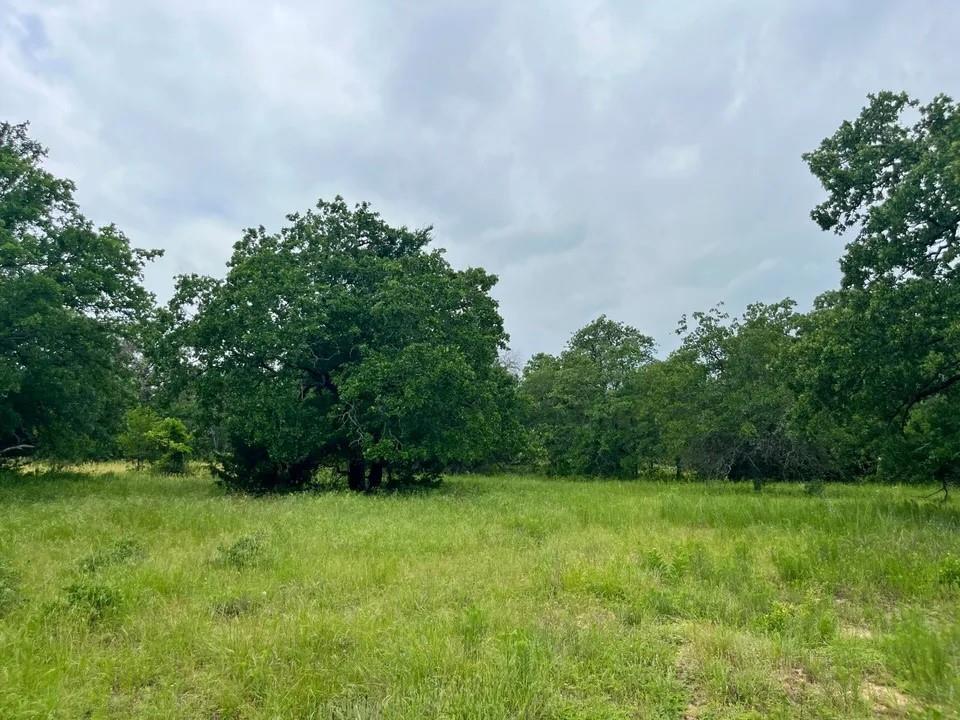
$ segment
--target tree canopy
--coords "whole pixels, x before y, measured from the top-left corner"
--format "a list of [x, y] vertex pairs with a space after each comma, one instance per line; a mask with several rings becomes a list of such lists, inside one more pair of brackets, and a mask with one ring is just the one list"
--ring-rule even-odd
[[159, 253], [132, 248], [126, 237], [113, 225], [95, 228], [81, 213], [73, 198], [73, 183], [56, 177], [42, 167], [47, 150], [30, 138], [26, 124], [0, 123], [0, 452], [5, 459], [27, 455], [67, 458], [92, 456], [111, 447], [130, 389], [125, 357], [125, 341], [153, 302], [141, 284], [143, 264]]
[[324, 467], [343, 475], [354, 490], [370, 490], [391, 482], [431, 481], [445, 469], [470, 469], [516, 463], [553, 473], [631, 477], [663, 467], [678, 476], [803, 479], [874, 477], [949, 482], [960, 476], [960, 113], [952, 99], [939, 95], [926, 105], [900, 92], [872, 95], [860, 114], [802, 157], [826, 193], [811, 215], [819, 227], [846, 237], [841, 287], [824, 292], [805, 313], [791, 300], [752, 304], [737, 318], [718, 307], [680, 319], [678, 348], [658, 358], [652, 337], [603, 315], [576, 331], [560, 354], [535, 354], [518, 373], [500, 359], [509, 339], [491, 293], [497, 278], [480, 268], [454, 269], [431, 243], [431, 230], [389, 226], [367, 203], [349, 207], [341, 197], [292, 216], [278, 232], [249, 228], [236, 243], [224, 277], [183, 276], [167, 306], [158, 309], [140, 283], [143, 264], [156, 253], [135, 249], [115, 226], [96, 228], [78, 211], [71, 183], [44, 170], [45, 150], [28, 136], [26, 125], [0, 124], [0, 461], [28, 454], [57, 459], [116, 454], [181, 470], [192, 453], [213, 460], [217, 475], [230, 487], [261, 491], [308, 487]]
[[564, 351], [558, 357], [542, 354], [533, 357], [525, 367], [521, 389], [527, 420], [533, 430], [532, 441], [538, 446], [542, 461], [551, 471], [569, 474], [636, 474], [640, 438], [632, 418], [620, 401], [625, 385], [638, 369], [653, 361], [654, 340], [630, 326], [601, 316], [573, 334]]
[[[885, 92], [873, 96], [856, 121], [846, 123], [805, 158], [829, 194], [812, 215], [823, 228], [853, 235], [842, 258], [843, 288], [823, 295], [805, 323], [801, 347], [808, 418], [816, 428], [830, 427], [835, 446], [843, 438], [857, 446], [862, 468], [900, 478], [935, 477], [944, 483], [960, 475], [960, 440], [956, 418], [960, 413], [960, 283], [957, 273], [960, 219], [960, 113], [956, 104], [942, 94], [925, 106], [903, 94]], [[903, 121], [908, 113], [919, 116], [911, 125]]]
[[[834, 135], [825, 139], [817, 149], [803, 156], [814, 175], [820, 180], [829, 196], [812, 211], [812, 217], [822, 228], [839, 234], [854, 233], [841, 260], [845, 287], [864, 287], [878, 280], [933, 279], [956, 279], [960, 239], [956, 233], [960, 222], [960, 111], [951, 99], [941, 94], [926, 106], [902, 93], [883, 92], [869, 96], [869, 102], [855, 121], [844, 121]], [[913, 124], [903, 122], [907, 112], [919, 116]]]
[[480, 269], [453, 270], [438, 250], [429, 250], [430, 231], [390, 227], [366, 203], [350, 209], [340, 197], [305, 213], [289, 215], [289, 225], [273, 235], [260, 228], [250, 230], [236, 243], [226, 278], [184, 277], [164, 317], [167, 327], [163, 341], [179, 381], [192, 387], [208, 421], [222, 427], [230, 446], [218, 469], [227, 484], [257, 490], [303, 487], [319, 467], [327, 466], [343, 471], [354, 489], [374, 488], [389, 478], [407, 480], [434, 477], [446, 464], [476, 460], [496, 444], [505, 423], [497, 397], [504, 387], [497, 356], [508, 340], [494, 300], [488, 295], [497, 278]]

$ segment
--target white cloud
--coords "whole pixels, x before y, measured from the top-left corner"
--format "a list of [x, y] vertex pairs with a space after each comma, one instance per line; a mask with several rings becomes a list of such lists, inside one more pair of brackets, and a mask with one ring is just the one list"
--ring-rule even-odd
[[674, 145], [657, 148], [644, 166], [648, 174], [653, 177], [684, 177], [694, 173], [700, 164], [700, 146], [695, 144], [688, 145]]

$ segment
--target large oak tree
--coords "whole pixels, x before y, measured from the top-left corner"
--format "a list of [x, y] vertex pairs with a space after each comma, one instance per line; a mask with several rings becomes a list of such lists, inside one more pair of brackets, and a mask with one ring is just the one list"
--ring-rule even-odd
[[807, 318], [799, 347], [807, 424], [817, 431], [860, 448], [848, 454], [870, 470], [878, 470], [898, 479], [936, 477], [944, 483], [960, 475], [960, 309], [960, 107], [943, 95], [924, 106], [902, 94], [885, 92], [874, 95], [856, 120], [845, 123], [805, 159], [828, 193], [812, 215], [823, 228], [850, 236], [842, 261], [843, 287], [819, 298], [815, 311]]
[[434, 478], [445, 465], [477, 462], [491, 452], [509, 419], [501, 414], [504, 377], [497, 355], [508, 339], [490, 291], [497, 279], [481, 269], [454, 270], [439, 250], [429, 250], [430, 231], [391, 227], [365, 204], [350, 208], [340, 197], [305, 213], [288, 216], [289, 224], [277, 233], [251, 228], [236, 245], [224, 279], [183, 277], [166, 314], [165, 355], [175, 359], [173, 374], [192, 390], [209, 426], [219, 428], [228, 445], [217, 470], [228, 485], [255, 491], [299, 488], [309, 484], [317, 469], [328, 466], [344, 473], [352, 489], [372, 489], [388, 481]]

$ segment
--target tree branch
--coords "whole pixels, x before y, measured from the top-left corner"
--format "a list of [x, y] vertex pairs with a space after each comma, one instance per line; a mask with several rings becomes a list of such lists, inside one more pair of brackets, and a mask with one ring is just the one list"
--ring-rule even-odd
[[938, 382], [928, 385], [915, 393], [902, 403], [896, 412], [893, 417], [900, 417], [900, 428], [902, 430], [906, 423], [908, 415], [911, 409], [921, 401], [945, 391], [960, 382], [960, 372]]
[[0, 456], [20, 450], [33, 449], [35, 446], [28, 444], [17, 444], [19, 445], [14, 445], [1, 450], [0, 451]]

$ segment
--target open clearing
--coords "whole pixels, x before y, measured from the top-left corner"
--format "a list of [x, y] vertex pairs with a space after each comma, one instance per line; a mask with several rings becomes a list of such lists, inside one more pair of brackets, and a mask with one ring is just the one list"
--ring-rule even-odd
[[71, 473], [2, 478], [0, 485], [0, 718], [529, 718], [960, 717], [960, 513], [955, 504], [919, 500], [926, 488], [828, 485], [824, 497], [807, 496], [798, 485], [772, 485], [755, 495], [748, 484], [566, 481], [516, 477], [451, 477], [439, 490], [416, 494], [365, 496], [338, 492], [261, 498], [226, 495], [205, 475], [177, 478], [127, 472], [119, 466], [98, 466]]

